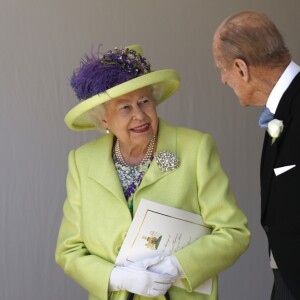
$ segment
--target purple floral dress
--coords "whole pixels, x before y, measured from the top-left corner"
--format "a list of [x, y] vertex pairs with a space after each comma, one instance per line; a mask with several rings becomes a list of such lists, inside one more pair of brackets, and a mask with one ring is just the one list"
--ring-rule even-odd
[[119, 162], [116, 156], [114, 155], [113, 154], [113, 159], [118, 175], [125, 197], [128, 203], [128, 206], [132, 216], [133, 216], [133, 197], [136, 190], [140, 184], [142, 180], [144, 175], [148, 169], [153, 159], [153, 156], [148, 160], [136, 166], [126, 166]]

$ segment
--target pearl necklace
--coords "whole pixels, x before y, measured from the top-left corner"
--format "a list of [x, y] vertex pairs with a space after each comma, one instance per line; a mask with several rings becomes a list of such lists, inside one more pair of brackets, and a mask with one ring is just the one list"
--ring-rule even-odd
[[[140, 165], [144, 164], [147, 161], [152, 157], [156, 140], [156, 136], [153, 136], [148, 146], [146, 153], [143, 158], [141, 162], [138, 164]], [[114, 149], [114, 154], [118, 162], [125, 166], [129, 167], [129, 166], [125, 161], [120, 150], [119, 140], [117, 138]]]

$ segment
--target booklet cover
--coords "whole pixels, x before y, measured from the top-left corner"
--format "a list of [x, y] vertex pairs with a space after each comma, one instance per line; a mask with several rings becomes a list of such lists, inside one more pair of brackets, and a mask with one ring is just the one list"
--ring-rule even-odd
[[[201, 216], [190, 212], [164, 205], [148, 200], [142, 199], [134, 217], [131, 225], [123, 243], [116, 261], [116, 265], [122, 266], [127, 262], [134, 262], [159, 255], [170, 255], [187, 246], [203, 235], [210, 234], [211, 230], [203, 221]], [[207, 294], [211, 294], [212, 279], [210, 279], [194, 290], [198, 292]], [[180, 280], [177, 280], [174, 285], [182, 287]]]

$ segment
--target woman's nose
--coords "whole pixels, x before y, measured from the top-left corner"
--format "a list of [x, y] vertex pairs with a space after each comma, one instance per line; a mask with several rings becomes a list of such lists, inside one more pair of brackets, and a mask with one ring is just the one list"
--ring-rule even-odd
[[138, 119], [143, 119], [144, 115], [144, 113], [142, 109], [137, 105], [135, 107], [134, 105], [133, 112], [133, 118]]

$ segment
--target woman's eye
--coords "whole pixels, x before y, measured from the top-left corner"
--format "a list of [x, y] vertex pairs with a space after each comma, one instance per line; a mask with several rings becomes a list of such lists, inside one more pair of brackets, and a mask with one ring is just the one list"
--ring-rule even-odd
[[127, 110], [131, 107], [129, 105], [125, 105], [121, 107], [120, 110]]
[[146, 104], [150, 102], [150, 100], [148, 99], [142, 99], [144, 100], [140, 101], [140, 104]]

